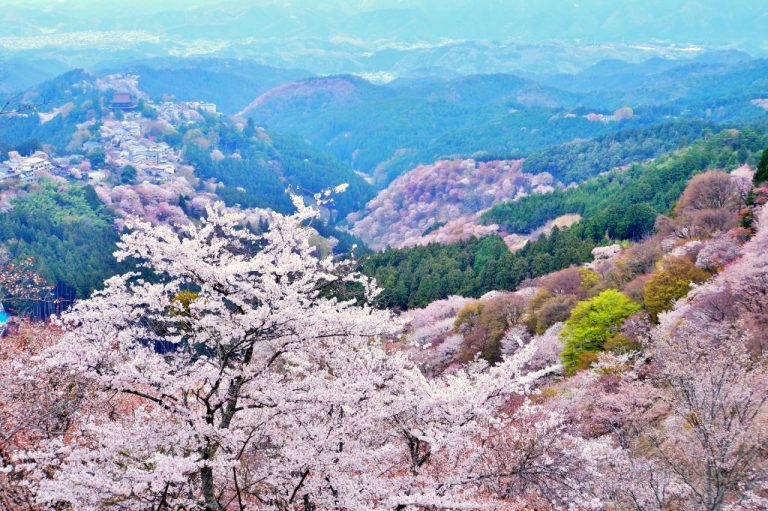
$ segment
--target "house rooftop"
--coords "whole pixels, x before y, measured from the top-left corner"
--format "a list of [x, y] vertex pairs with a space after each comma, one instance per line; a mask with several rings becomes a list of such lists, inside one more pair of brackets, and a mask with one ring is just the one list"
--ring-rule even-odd
[[112, 97], [112, 102], [121, 103], [133, 102], [132, 101], [133, 99], [131, 94], [127, 93], [117, 93]]
[[135, 107], [134, 98], [132, 94], [125, 92], [119, 92], [114, 94], [113, 98], [110, 102], [110, 106], [114, 108], [131, 108]]

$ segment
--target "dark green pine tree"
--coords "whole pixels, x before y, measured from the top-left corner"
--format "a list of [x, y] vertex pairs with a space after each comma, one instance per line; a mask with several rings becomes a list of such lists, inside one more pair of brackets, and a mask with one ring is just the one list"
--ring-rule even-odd
[[759, 161], [757, 169], [753, 179], [755, 185], [759, 185], [767, 181], [768, 181], [768, 148], [762, 151], [762, 155]]
[[250, 116], [247, 120], [247, 121], [246, 125], [244, 129], [244, 135], [249, 138], [254, 136], [256, 133], [255, 125], [253, 120]]

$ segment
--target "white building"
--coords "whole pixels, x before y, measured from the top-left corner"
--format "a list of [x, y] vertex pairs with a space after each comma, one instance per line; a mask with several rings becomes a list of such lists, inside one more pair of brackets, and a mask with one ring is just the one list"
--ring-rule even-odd
[[45, 152], [39, 151], [28, 157], [21, 156], [16, 150], [9, 153], [9, 160], [0, 165], [0, 180], [13, 179], [17, 179], [26, 182], [36, 181], [41, 174], [50, 173], [53, 169], [53, 165], [48, 156]]
[[204, 111], [208, 113], [215, 114], [217, 113], [217, 108], [214, 103], [206, 102], [195, 101], [191, 102], [187, 102], [183, 104], [191, 109]]

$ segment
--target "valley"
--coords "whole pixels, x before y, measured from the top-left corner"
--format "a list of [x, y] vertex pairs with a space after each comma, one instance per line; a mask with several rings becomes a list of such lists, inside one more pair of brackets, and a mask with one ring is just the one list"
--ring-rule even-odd
[[0, 13], [0, 509], [11, 511], [339, 511], [572, 510], [757, 511], [768, 508], [768, 48], [759, 35], [768, 10], [758, 2], [734, 0], [726, 9], [715, 0], [534, 2], [391, 0], [125, 2], [11, 0]]

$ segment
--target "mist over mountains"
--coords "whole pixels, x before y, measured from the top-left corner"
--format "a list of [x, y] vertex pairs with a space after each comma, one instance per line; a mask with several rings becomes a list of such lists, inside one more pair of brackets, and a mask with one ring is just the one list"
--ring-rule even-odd
[[3, 17], [2, 32], [8, 36], [30, 36], [54, 32], [143, 30], [161, 36], [189, 38], [207, 38], [231, 41], [242, 38], [267, 39], [297, 39], [345, 37], [368, 41], [387, 39], [403, 42], [432, 42], [448, 39], [518, 40], [532, 42], [551, 40], [579, 40], [587, 43], [626, 42], [635, 43], [665, 40], [680, 44], [740, 44], [754, 49], [763, 44], [748, 35], [758, 31], [766, 17], [764, 4], [748, 0], [733, 0], [726, 10], [718, 0], [630, 0], [619, 2], [600, 0], [543, 0], [535, 2], [511, 2], [500, 0], [463, 0], [451, 2], [405, 0], [377, 0], [358, 2], [346, 0], [327, 0], [322, 2], [294, 1], [224, 2], [213, 0], [191, 4], [184, 2], [104, 2], [63, 0], [58, 2], [3, 2], [15, 11]]
[[[768, 51], [765, 40], [756, 36], [768, 18], [764, 4], [748, 0], [730, 1], [728, 10], [715, 0], [685, 1], [568, 1], [510, 2], [495, 0], [440, 2], [377, 0], [362, 2], [335, 0], [320, 2], [289, 1], [235, 2], [208, 1], [191, 5], [180, 2], [104, 2], [64, 0], [55, 3], [5, 1], [6, 9], [0, 23], [0, 55], [6, 60], [17, 58], [47, 62], [45, 69], [80, 66], [102, 67], [150, 57], [181, 56], [207, 56], [249, 58], [273, 66], [305, 69], [318, 74], [360, 73], [382, 82], [426, 69], [465, 74], [503, 72], [546, 73], [574, 73], [607, 58], [639, 62], [653, 57], [690, 58], [710, 49], [742, 50], [758, 56]], [[39, 75], [38, 65], [28, 72]]]
[[0, 510], [243, 511], [664, 510], [755, 511], [768, 509], [768, 81], [768, 0], [0, 0]]

